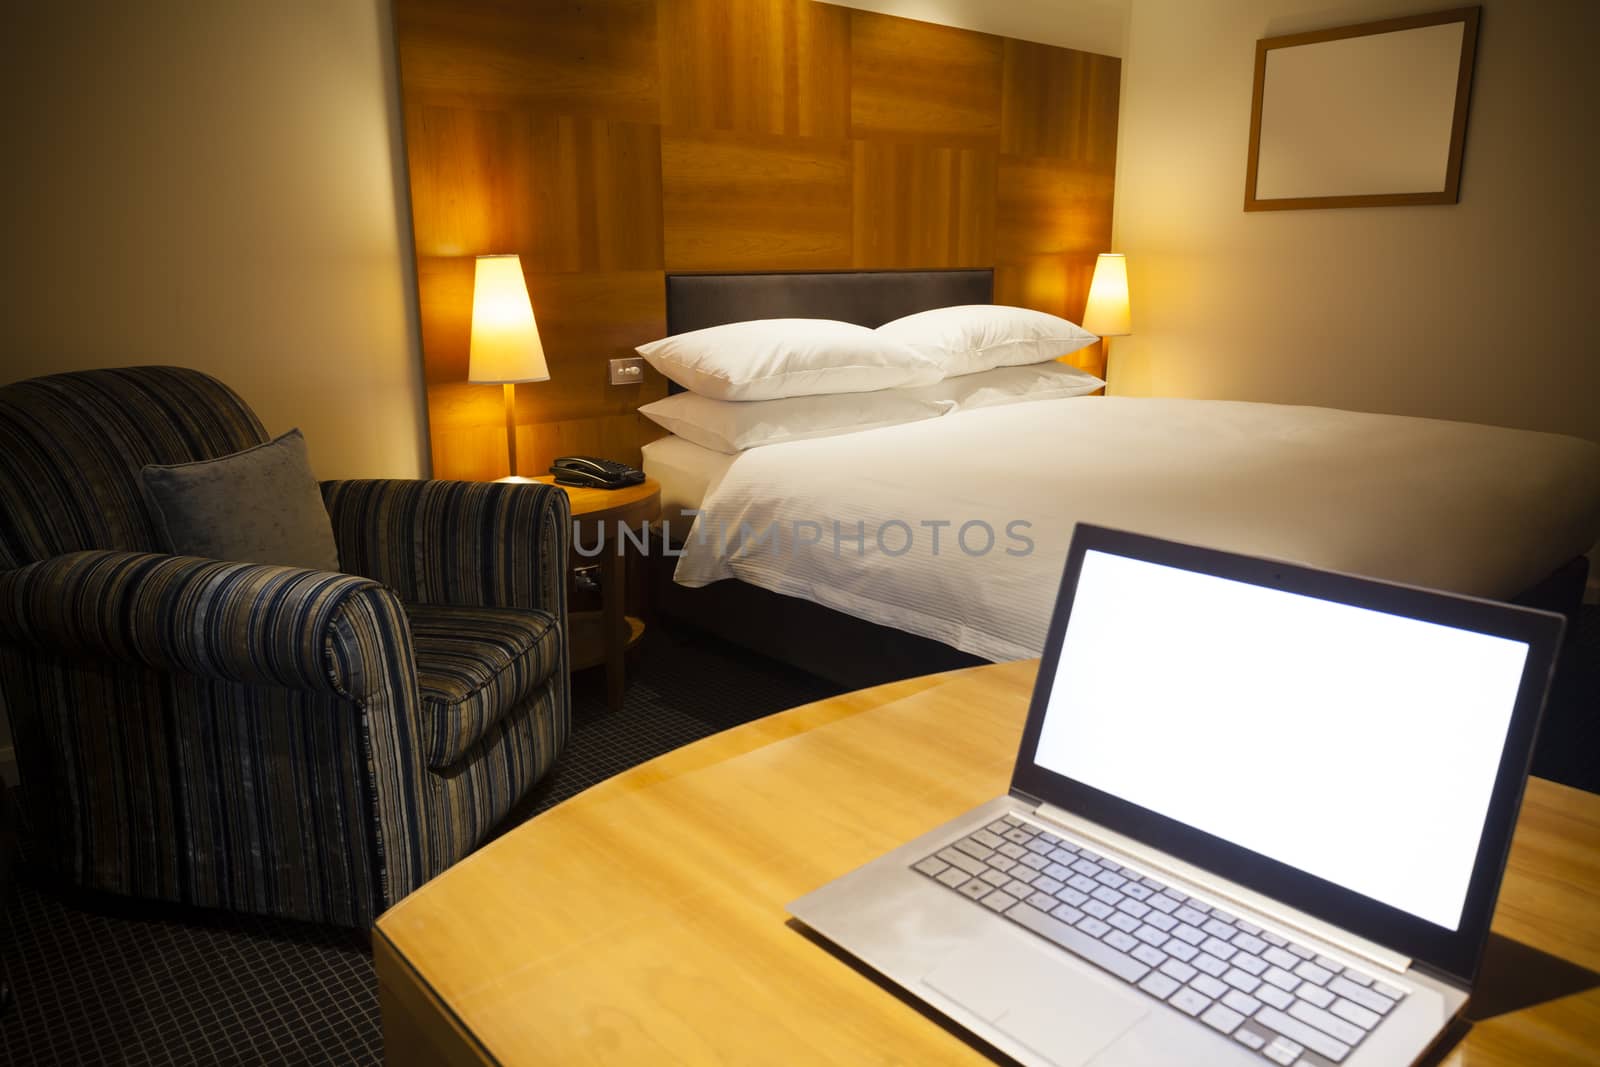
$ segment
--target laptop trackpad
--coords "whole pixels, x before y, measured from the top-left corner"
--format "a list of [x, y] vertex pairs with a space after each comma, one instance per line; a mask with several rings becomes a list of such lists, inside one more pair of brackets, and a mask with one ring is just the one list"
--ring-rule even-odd
[[1015, 947], [974, 946], [950, 957], [922, 978], [924, 983], [984, 1018], [997, 1028], [1060, 1067], [1074, 1067], [1090, 1060], [1148, 1013], [1148, 1002], [1136, 993], [1105, 987], [1064, 960], [1053, 958], [1047, 951], [1017, 951]]

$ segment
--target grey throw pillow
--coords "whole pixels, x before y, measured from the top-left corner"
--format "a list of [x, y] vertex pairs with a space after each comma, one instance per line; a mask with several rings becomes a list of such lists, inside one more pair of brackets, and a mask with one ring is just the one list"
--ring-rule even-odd
[[288, 565], [337, 572], [339, 564], [332, 527], [299, 430], [294, 429], [267, 443], [217, 459], [165, 466], [147, 465], [141, 471], [143, 488], [165, 548], [172, 553], [232, 561]]

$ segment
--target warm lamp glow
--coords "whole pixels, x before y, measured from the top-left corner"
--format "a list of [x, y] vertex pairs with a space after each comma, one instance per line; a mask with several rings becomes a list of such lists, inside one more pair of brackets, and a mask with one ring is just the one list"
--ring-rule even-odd
[[549, 373], [518, 254], [480, 256], [476, 257], [468, 380], [477, 383], [516, 383], [549, 380]]
[[1099, 254], [1091, 283], [1082, 325], [1085, 330], [1103, 337], [1125, 336], [1131, 334], [1131, 318], [1125, 256], [1117, 253]]
[[503, 385], [509, 476], [516, 481], [518, 474], [515, 383], [548, 381], [549, 373], [518, 254], [480, 256], [476, 257], [470, 344], [468, 380], [475, 383], [499, 383]]

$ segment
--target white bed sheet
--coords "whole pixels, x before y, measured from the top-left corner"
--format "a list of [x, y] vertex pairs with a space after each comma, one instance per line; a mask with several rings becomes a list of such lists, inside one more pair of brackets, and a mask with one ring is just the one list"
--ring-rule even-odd
[[[1444, 421], [1240, 402], [1101, 397], [1043, 401], [952, 414], [939, 419], [747, 451], [705, 493], [701, 518], [675, 574], [690, 587], [732, 577], [1001, 661], [1039, 654], [1072, 528], [1080, 520], [1206, 545], [1476, 595], [1507, 598], [1530, 586], [1600, 538], [1600, 445], [1571, 437]], [[986, 555], [971, 555], [951, 543], [959, 525], [987, 522], [997, 542]], [[1018, 520], [1034, 547], [1027, 555], [1005, 529]], [[741, 523], [754, 533], [778, 531], [763, 543], [739, 544]], [[968, 548], [981, 547], [982, 529], [971, 527]], [[937, 521], [947, 521], [936, 552], [932, 537]]]
[[683, 516], [684, 509], [698, 509], [710, 491], [739, 457], [712, 450], [675, 435], [670, 435], [643, 445], [642, 470], [661, 485], [661, 518], [669, 524], [675, 542], [683, 540], [692, 524], [692, 517]]

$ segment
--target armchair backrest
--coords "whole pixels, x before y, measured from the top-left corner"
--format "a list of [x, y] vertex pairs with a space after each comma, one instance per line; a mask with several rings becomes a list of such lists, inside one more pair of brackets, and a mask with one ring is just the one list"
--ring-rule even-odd
[[250, 408], [231, 389], [206, 374], [185, 368], [149, 366], [62, 373], [0, 386], [0, 571], [68, 552], [90, 549], [160, 551], [139, 483], [139, 470], [146, 464], [169, 464], [217, 458], [267, 441], [265, 429]]

